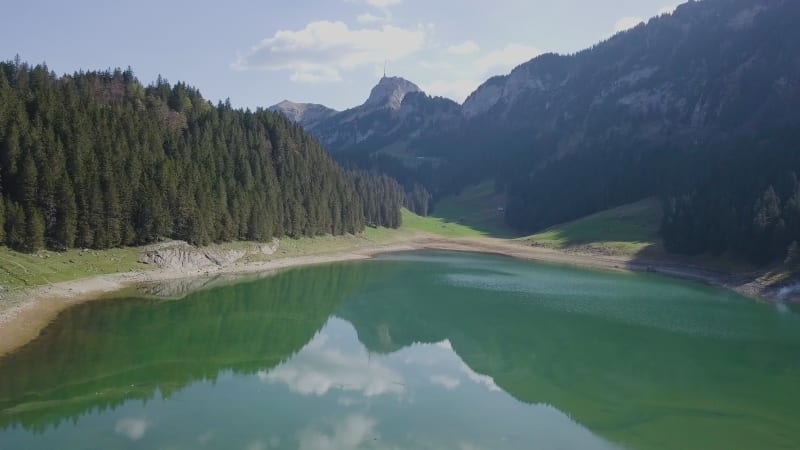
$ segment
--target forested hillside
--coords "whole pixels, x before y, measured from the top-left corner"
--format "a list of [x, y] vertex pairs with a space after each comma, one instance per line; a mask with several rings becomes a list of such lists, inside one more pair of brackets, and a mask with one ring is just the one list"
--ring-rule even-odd
[[[800, 69], [800, 2], [789, 0], [705, 0], [684, 2], [671, 13], [661, 15], [573, 55], [545, 54], [515, 68], [510, 74], [490, 78], [461, 105], [423, 95], [410, 81], [383, 78], [364, 105], [305, 124], [335, 151], [336, 158], [363, 168], [378, 168], [410, 187], [417, 182], [439, 199], [491, 179], [507, 199], [505, 222], [525, 234], [648, 197], [661, 197], [664, 205], [663, 235], [668, 248], [679, 253], [730, 252], [760, 263], [784, 259], [792, 242], [800, 240], [800, 221], [797, 217], [800, 133]], [[387, 104], [387, 92], [396, 101]]]
[[800, 251], [797, 247], [800, 237], [800, 183], [797, 178], [800, 171], [800, 126], [774, 131], [767, 136], [742, 140], [735, 144], [710, 148], [698, 156], [682, 152], [677, 155], [678, 164], [667, 169], [683, 174], [681, 179], [668, 189], [664, 206], [665, 213], [662, 232], [667, 247], [674, 252], [693, 254], [708, 252], [719, 254], [730, 250], [760, 264], [785, 259], [792, 266], [800, 266]]
[[800, 135], [796, 131], [800, 125], [800, 33], [795, 23], [800, 19], [800, 2], [779, 0], [709, 0], [681, 5], [673, 14], [660, 16], [587, 50], [571, 56], [546, 55], [525, 64], [501, 81], [500, 93], [488, 83], [464, 105], [488, 112], [476, 118], [473, 130], [503, 130], [507, 151], [491, 162], [476, 156], [471, 176], [476, 177], [492, 163], [508, 182], [507, 221], [520, 228], [534, 230], [654, 195], [664, 198], [665, 217], [662, 231], [668, 248], [678, 253], [733, 253], [758, 263], [785, 259], [789, 245], [800, 238], [796, 174], [800, 172]]
[[[260, 109], [254, 112], [235, 109], [228, 103], [210, 104], [197, 90], [182, 83], [172, 85], [161, 79], [149, 86], [142, 85], [129, 70], [78, 73], [59, 78], [42, 65], [33, 67], [18, 61], [0, 63], [0, 241], [14, 248], [31, 251], [46, 247], [57, 249], [73, 247], [105, 248], [149, 243], [163, 238], [181, 239], [196, 244], [242, 239], [264, 241], [273, 237], [352, 233], [362, 230], [365, 224], [399, 226], [399, 209], [405, 200], [402, 192], [380, 179], [348, 177], [311, 136], [279, 114]], [[365, 216], [364, 206], [378, 202], [387, 212]], [[358, 196], [369, 191], [370, 201]]]
[[[679, 253], [732, 253], [760, 263], [784, 259], [789, 246], [800, 238], [795, 179], [799, 173], [800, 123], [800, 2], [787, 0], [694, 0], [573, 55], [544, 54], [515, 68], [510, 74], [487, 79], [461, 106], [397, 88], [388, 90], [404, 96], [398, 107], [368, 110], [367, 104], [308, 126], [324, 140], [329, 139], [338, 159], [387, 172], [408, 186], [418, 182], [439, 198], [491, 179], [507, 200], [505, 220], [525, 234], [648, 197], [661, 197], [664, 205], [663, 235], [668, 248]], [[393, 83], [385, 78], [372, 92], [385, 92]]]
[[[683, 171], [712, 160], [710, 155], [746, 145], [751, 149], [728, 153], [742, 158], [757, 153], [761, 142], [771, 141], [771, 147], [788, 143], [773, 136], [800, 123], [800, 113], [796, 106], [800, 96], [800, 33], [795, 25], [800, 18], [800, 2], [778, 0], [709, 0], [682, 4], [674, 13], [660, 16], [575, 55], [544, 55], [515, 69], [509, 76], [487, 82], [463, 106], [474, 115], [476, 142], [490, 141], [484, 130], [502, 130], [506, 150], [494, 165], [514, 182], [510, 186], [509, 221], [520, 227], [535, 229], [655, 194], [673, 196], [685, 188]], [[487, 164], [476, 156], [472, 170], [479, 173]]]

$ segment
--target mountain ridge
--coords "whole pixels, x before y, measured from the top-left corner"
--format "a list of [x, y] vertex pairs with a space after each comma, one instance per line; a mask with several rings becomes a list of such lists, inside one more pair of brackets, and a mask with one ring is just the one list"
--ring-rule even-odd
[[[508, 200], [504, 213], [509, 224], [528, 233], [595, 212], [654, 196], [664, 198], [666, 245], [687, 252], [736, 250], [760, 259], [785, 255], [790, 224], [797, 223], [800, 242], [800, 220], [782, 216], [783, 209], [800, 201], [791, 196], [800, 165], [791, 149], [800, 143], [800, 108], [800, 13], [800, 2], [784, 0], [693, 0], [572, 55], [544, 54], [514, 68], [509, 74], [489, 78], [461, 104], [420, 93], [406, 93], [398, 109], [371, 110], [358, 106], [315, 124], [311, 131], [337, 159], [391, 174], [405, 184], [421, 182], [437, 197], [456, 193], [465, 186], [492, 179]], [[759, 152], [771, 152], [772, 158], [759, 157]]]
[[294, 120], [291, 111], [283, 111], [279, 104], [269, 108], [283, 113], [289, 118], [310, 131], [333, 154], [361, 157], [365, 154], [372, 154], [391, 146], [404, 149], [402, 153], [409, 158], [415, 158], [415, 151], [406, 149], [406, 144], [426, 134], [430, 134], [432, 129], [451, 129], [461, 120], [460, 105], [448, 99], [429, 96], [413, 82], [401, 77], [389, 77], [383, 76], [371, 90], [368, 98], [364, 103], [340, 112], [314, 118], [305, 117]]
[[293, 122], [299, 124], [305, 128], [310, 128], [315, 123], [339, 112], [324, 105], [313, 103], [296, 103], [288, 100], [284, 100], [279, 103], [269, 107], [268, 110], [281, 113]]
[[[720, 99], [720, 92], [702, 94], [703, 84], [709, 84], [712, 69], [735, 76], [737, 71], [747, 70], [746, 61], [723, 69], [703, 66], [720, 63], [721, 57], [714, 55], [713, 45], [705, 44], [698, 53], [706, 52], [708, 57], [692, 55], [686, 44], [699, 41], [706, 28], [713, 29], [718, 36], [733, 37], [758, 27], [762, 16], [788, 4], [783, 0], [713, 0], [681, 4], [674, 11], [651, 18], [647, 23], [619, 33], [588, 49], [569, 55], [546, 53], [516, 67], [509, 74], [490, 77], [466, 98], [463, 104], [448, 103], [445, 134], [425, 126], [404, 137], [397, 134], [408, 114], [385, 114], [379, 119], [364, 118], [385, 107], [394, 112], [401, 112], [406, 94], [423, 92], [414, 84], [400, 77], [382, 78], [362, 105], [315, 120], [294, 120], [313, 130], [326, 121], [325, 130], [315, 134], [333, 154], [361, 150], [365, 143], [374, 145], [373, 152], [401, 142], [412, 148], [412, 154], [427, 155], [431, 154], [430, 143], [419, 142], [419, 136], [435, 134], [445, 136], [447, 130], [468, 128], [475, 123], [500, 127], [504, 130], [534, 126], [535, 134], [550, 133], [569, 121], [584, 121], [586, 126], [599, 128], [610, 109], [628, 116], [651, 116], [648, 140], [664, 139], [680, 121], [695, 133], [725, 115], [725, 109], [739, 107], [724, 104], [726, 99]], [[557, 142], [558, 154], [575, 151], [584, 137], [593, 131], [577, 128]], [[363, 122], [342, 137], [335, 126], [359, 120]], [[648, 43], [635, 51], [635, 57], [622, 53], [635, 39]], [[419, 123], [441, 125], [442, 118], [428, 112]], [[794, 90], [791, 80], [787, 75], [779, 88]], [[616, 64], [598, 68], [598, 60], [604, 58]], [[716, 44], [725, 48], [724, 39], [716, 39]], [[426, 109], [417, 101], [416, 113]], [[668, 114], [676, 117], [656, 123]], [[746, 47], [740, 39], [735, 48]], [[783, 102], [767, 96], [766, 101]], [[746, 128], [760, 125], [738, 124]], [[398, 85], [410, 87], [406, 90], [400, 89]], [[733, 84], [738, 80], [722, 80]]]

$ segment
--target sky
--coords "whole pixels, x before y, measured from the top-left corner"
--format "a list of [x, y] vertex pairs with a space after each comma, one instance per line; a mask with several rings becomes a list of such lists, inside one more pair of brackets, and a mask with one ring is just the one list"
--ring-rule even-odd
[[0, 59], [11, 60], [18, 54], [24, 62], [47, 64], [56, 74], [130, 66], [142, 83], [150, 84], [159, 74], [171, 82], [183, 81], [200, 89], [205, 98], [215, 102], [229, 98], [233, 105], [252, 109], [269, 106], [283, 100], [319, 103], [341, 110], [363, 103], [385, 69], [388, 76], [401, 76], [419, 85], [427, 94], [448, 97], [460, 103], [487, 78], [502, 74], [544, 52], [571, 53], [592, 45], [653, 16], [672, 11], [681, 0], [284, 0], [135, 0], [129, 1], [87, 0], [30, 0], [9, 2], [3, 6], [4, 21], [0, 29]]

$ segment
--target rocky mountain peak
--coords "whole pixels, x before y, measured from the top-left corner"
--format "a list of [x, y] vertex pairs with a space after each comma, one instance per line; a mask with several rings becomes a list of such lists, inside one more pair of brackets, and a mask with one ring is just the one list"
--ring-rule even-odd
[[288, 100], [284, 100], [279, 103], [268, 108], [271, 110], [280, 112], [287, 116], [289, 119], [295, 122], [299, 122], [303, 115], [306, 109], [307, 105], [299, 103], [295, 103]]
[[365, 107], [376, 108], [388, 108], [394, 110], [399, 109], [406, 94], [414, 92], [423, 92], [418, 86], [411, 82], [400, 77], [388, 77], [384, 76], [372, 90], [368, 99], [364, 104]]
[[297, 103], [285, 100], [268, 108], [270, 110], [282, 113], [290, 120], [305, 127], [309, 127], [324, 119], [335, 115], [337, 111], [322, 105], [310, 103]]

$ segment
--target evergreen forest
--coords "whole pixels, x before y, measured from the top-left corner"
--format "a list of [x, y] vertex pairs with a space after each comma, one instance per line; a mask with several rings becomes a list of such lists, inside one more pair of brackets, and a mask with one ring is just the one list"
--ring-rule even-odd
[[161, 78], [145, 87], [129, 69], [56, 76], [44, 65], [30, 65], [17, 60], [0, 63], [0, 242], [19, 250], [86, 248], [98, 249], [151, 243], [163, 239], [179, 239], [198, 245], [235, 240], [267, 241], [280, 236], [294, 237], [361, 232], [366, 226], [400, 226], [400, 209], [407, 200], [402, 187], [389, 177], [341, 169], [314, 138], [279, 114], [260, 109], [255, 111], [235, 109], [226, 101], [215, 105], [203, 98], [198, 90], [183, 83], [171, 84]]

